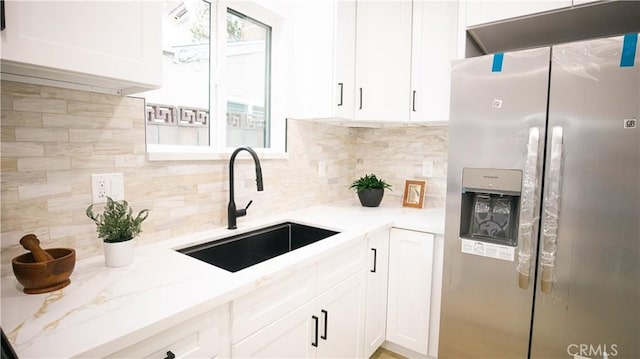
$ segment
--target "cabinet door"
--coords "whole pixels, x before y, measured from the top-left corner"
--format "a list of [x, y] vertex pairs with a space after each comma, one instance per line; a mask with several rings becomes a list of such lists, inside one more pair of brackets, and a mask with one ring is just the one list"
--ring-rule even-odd
[[315, 341], [320, 339], [315, 337], [316, 321], [320, 328], [320, 319], [315, 312], [315, 301], [311, 301], [306, 304], [294, 310], [257, 332], [236, 344], [232, 345], [232, 357], [237, 358], [312, 358], [316, 356], [316, 348], [313, 343], [319, 344]]
[[335, 71], [335, 95], [334, 105], [336, 117], [346, 119], [353, 119], [354, 113], [355, 76], [356, 46], [356, 1], [337, 1], [336, 8], [335, 43], [334, 65]]
[[318, 297], [316, 315], [320, 316], [318, 358], [363, 358], [365, 293], [365, 286], [366, 280], [364, 271], [360, 270], [357, 274], [344, 281]]
[[318, 0], [299, 2], [292, 2], [287, 16], [290, 23], [289, 36], [291, 36], [290, 47], [292, 54], [288, 74], [291, 82], [288, 105], [288, 118], [324, 118], [333, 117], [335, 107], [334, 94], [337, 90], [333, 79], [334, 43], [334, 17], [336, 4], [332, 1]]
[[385, 231], [369, 238], [369, 268], [366, 269], [367, 283], [365, 326], [365, 340], [364, 357], [368, 358], [376, 351], [385, 340], [386, 323], [387, 293], [389, 234], [389, 230]]
[[411, 50], [411, 31], [412, 5], [410, 1], [365, 1], [357, 1], [356, 60], [355, 118], [360, 121], [408, 121], [410, 106]]
[[5, 1], [6, 27], [2, 32], [2, 72], [37, 79], [46, 79], [94, 86], [98, 89], [104, 87], [131, 87], [148, 89], [160, 86], [162, 73], [161, 22], [162, 1]]
[[392, 228], [390, 233], [389, 268], [387, 327], [386, 340], [427, 356], [428, 349], [431, 293], [434, 240], [434, 235], [426, 233]]
[[533, 0], [525, 1], [466, 1], [466, 26], [471, 26], [532, 14], [571, 6], [573, 1], [569, 0], [539, 1]]
[[450, 1], [413, 1], [413, 27], [411, 88], [412, 86], [411, 122], [447, 122], [449, 117], [450, 75], [451, 61], [457, 58], [458, 28], [457, 24], [458, 12], [458, 3]]

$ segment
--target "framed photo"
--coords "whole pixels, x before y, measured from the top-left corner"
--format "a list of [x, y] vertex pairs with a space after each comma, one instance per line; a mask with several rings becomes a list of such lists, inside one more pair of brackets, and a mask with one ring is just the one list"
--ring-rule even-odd
[[403, 201], [403, 206], [408, 207], [418, 208], [422, 208], [424, 200], [426, 181], [420, 181], [406, 180]]

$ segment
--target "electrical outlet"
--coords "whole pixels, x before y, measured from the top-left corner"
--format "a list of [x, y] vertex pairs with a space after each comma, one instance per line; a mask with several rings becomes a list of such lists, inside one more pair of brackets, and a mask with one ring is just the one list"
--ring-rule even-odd
[[95, 174], [91, 175], [92, 185], [92, 193], [93, 203], [107, 203], [107, 197], [110, 197], [114, 200], [124, 200], [124, 188], [123, 173], [110, 173], [108, 174]]
[[433, 168], [434, 166], [434, 162], [430, 160], [424, 160], [422, 166], [422, 176], [427, 177], [433, 177], [433, 173], [434, 169]]
[[318, 176], [319, 178], [323, 178], [326, 177], [327, 173], [327, 163], [324, 161], [319, 161], [318, 164]]

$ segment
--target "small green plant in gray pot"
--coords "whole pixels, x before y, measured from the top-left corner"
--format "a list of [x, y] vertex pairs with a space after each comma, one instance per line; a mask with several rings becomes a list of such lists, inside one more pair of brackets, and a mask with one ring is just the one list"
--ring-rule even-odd
[[134, 244], [133, 239], [142, 232], [141, 225], [143, 221], [147, 219], [149, 213], [149, 209], [143, 209], [134, 217], [133, 211], [125, 200], [115, 201], [107, 196], [107, 203], [102, 213], [95, 214], [93, 211], [95, 204], [91, 204], [86, 211], [86, 215], [96, 223], [98, 236], [104, 242], [105, 264], [109, 267], [115, 267], [124, 266], [132, 263], [134, 256]]
[[387, 189], [391, 190], [391, 186], [383, 180], [376, 177], [375, 174], [366, 175], [354, 181], [350, 186], [350, 188], [355, 189], [358, 195], [361, 204], [365, 207], [378, 207], [384, 195], [384, 190]]

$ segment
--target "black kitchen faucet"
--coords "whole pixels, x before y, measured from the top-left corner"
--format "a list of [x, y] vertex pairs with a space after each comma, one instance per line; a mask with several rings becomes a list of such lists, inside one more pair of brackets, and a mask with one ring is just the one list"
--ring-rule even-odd
[[263, 191], [263, 184], [261, 166], [258, 156], [254, 150], [247, 146], [240, 146], [231, 155], [229, 166], [229, 189], [230, 197], [228, 207], [228, 229], [237, 229], [236, 221], [237, 217], [246, 216], [248, 207], [251, 205], [252, 201], [250, 201], [245, 208], [237, 210], [234, 200], [234, 161], [239, 152], [246, 150], [252, 157], [255, 164], [256, 173], [257, 191]]

